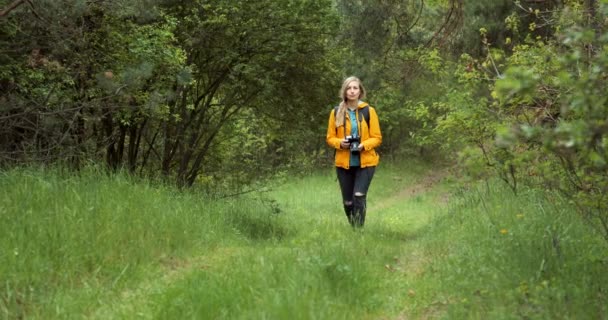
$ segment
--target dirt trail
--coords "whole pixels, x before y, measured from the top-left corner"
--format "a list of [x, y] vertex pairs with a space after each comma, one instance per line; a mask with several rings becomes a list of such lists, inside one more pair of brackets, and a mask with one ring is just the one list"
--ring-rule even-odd
[[[414, 239], [409, 238], [401, 244], [402, 250], [401, 254], [395, 256], [391, 264], [384, 265], [388, 272], [400, 274], [403, 283], [412, 283], [412, 286], [407, 290], [408, 297], [405, 304], [415, 304], [420, 289], [416, 283], [421, 280], [428, 271], [429, 266], [432, 262], [433, 257], [428, 255], [424, 248]], [[410, 201], [416, 197], [427, 193], [431, 193], [433, 198], [424, 201], [434, 201], [441, 206], [446, 205], [449, 199], [449, 193], [440, 191], [433, 190], [445, 178], [450, 175], [449, 167], [432, 171], [419, 178], [408, 186], [390, 196], [379, 201], [369, 209], [377, 212], [390, 208], [400, 203]], [[396, 319], [435, 319], [442, 318], [445, 314], [446, 303], [439, 301], [425, 306], [419, 309], [415, 315], [410, 312], [414, 311], [407, 308], [394, 318]], [[414, 219], [426, 219], [421, 217], [425, 216], [427, 212], [407, 212]], [[400, 177], [392, 177], [395, 179], [400, 179]]]
[[[431, 172], [427, 175], [423, 176], [420, 180], [396, 193], [392, 196], [383, 199], [382, 202], [378, 203], [371, 208], [375, 211], [378, 211], [392, 206], [398, 203], [429, 191], [439, 182], [448, 175], [447, 169], [439, 169]], [[440, 194], [439, 199], [440, 203], [444, 204], [448, 202], [449, 194]], [[400, 179], [400, 177], [394, 177], [394, 179]]]

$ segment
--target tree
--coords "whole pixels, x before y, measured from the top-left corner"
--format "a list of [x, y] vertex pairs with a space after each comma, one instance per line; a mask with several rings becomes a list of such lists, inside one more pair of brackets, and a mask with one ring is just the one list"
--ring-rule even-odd
[[[158, 172], [184, 186], [190, 186], [196, 181], [216, 141], [249, 132], [248, 126], [225, 126], [246, 109], [253, 121], [272, 122], [259, 136], [276, 137], [265, 146], [280, 148], [296, 143], [283, 141], [276, 135], [293, 136], [308, 149], [318, 150], [317, 136], [304, 129], [322, 122], [319, 117], [335, 92], [338, 54], [332, 49], [337, 20], [329, 0], [249, 1], [236, 4], [226, 0], [181, 2], [165, 0], [130, 2], [68, 0], [42, 1], [15, 3], [4, 11], [1, 26], [3, 50], [0, 56], [5, 63], [0, 67], [2, 92], [0, 98], [0, 120], [1, 124], [0, 153], [4, 165], [33, 161], [54, 162], [68, 159], [75, 169], [85, 162], [104, 160], [110, 169], [128, 168], [132, 172], [151, 174]], [[272, 132], [288, 126], [302, 129], [299, 133]], [[225, 150], [221, 157], [238, 157], [240, 150]]]
[[267, 1], [245, 2], [235, 5], [232, 1], [197, 1], [185, 6], [172, 6], [171, 2], [166, 3], [169, 13], [177, 17], [181, 23], [176, 33], [188, 56], [188, 64], [192, 70], [192, 82], [185, 85], [177, 85], [175, 98], [169, 104], [171, 114], [175, 116], [162, 123], [163, 146], [162, 171], [166, 176], [173, 167], [179, 184], [192, 185], [200, 172], [211, 147], [224, 125], [243, 109], [250, 108], [259, 112], [295, 121], [292, 113], [314, 113], [315, 108], [324, 106], [318, 100], [318, 89], [313, 86], [298, 85], [299, 82], [327, 86], [329, 80], [323, 76], [331, 68], [325, 59], [328, 53], [327, 40], [332, 34], [332, 13], [328, 1]]

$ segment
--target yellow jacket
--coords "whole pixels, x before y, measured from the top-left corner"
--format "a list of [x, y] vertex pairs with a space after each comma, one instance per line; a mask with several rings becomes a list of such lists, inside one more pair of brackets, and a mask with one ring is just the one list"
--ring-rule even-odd
[[[359, 102], [358, 109], [369, 106], [369, 127], [364, 118], [359, 120], [359, 112], [355, 112], [359, 126], [359, 133], [363, 147], [360, 154], [361, 167], [368, 167], [377, 166], [379, 162], [379, 156], [374, 149], [381, 144], [382, 140], [378, 117], [375, 109], [364, 102]], [[345, 130], [343, 126], [336, 128], [335, 121], [335, 113], [333, 109], [330, 114], [327, 132], [326, 141], [329, 146], [336, 149], [335, 158], [335, 166], [348, 169], [350, 161], [350, 149], [341, 149], [340, 143], [345, 137], [345, 133], [349, 136], [351, 128], [351, 122], [348, 113], [346, 113]]]

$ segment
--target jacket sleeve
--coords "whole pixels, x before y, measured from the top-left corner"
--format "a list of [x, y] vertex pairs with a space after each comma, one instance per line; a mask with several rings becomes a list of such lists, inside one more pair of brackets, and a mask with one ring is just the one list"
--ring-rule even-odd
[[365, 150], [371, 150], [376, 148], [381, 145], [382, 141], [382, 137], [380, 128], [379, 121], [377, 114], [374, 108], [369, 107], [370, 114], [369, 133], [369, 138], [362, 142]]
[[332, 109], [330, 113], [328, 127], [327, 129], [326, 142], [329, 146], [336, 149], [340, 149], [340, 144], [342, 140], [342, 139], [337, 137], [336, 133], [335, 120], [334, 110]]

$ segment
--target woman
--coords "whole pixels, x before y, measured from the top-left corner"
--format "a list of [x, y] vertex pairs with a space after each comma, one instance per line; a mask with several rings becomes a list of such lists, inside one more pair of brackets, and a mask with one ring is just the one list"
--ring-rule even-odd
[[343, 83], [340, 93], [341, 102], [330, 114], [326, 140], [328, 145], [336, 149], [335, 156], [335, 161], [345, 212], [349, 222], [354, 227], [362, 227], [365, 221], [366, 209], [366, 195], [379, 160], [379, 156], [374, 149], [381, 144], [382, 139], [378, 117], [374, 108], [361, 100], [365, 98], [365, 90], [360, 80], [356, 77], [349, 77]]

